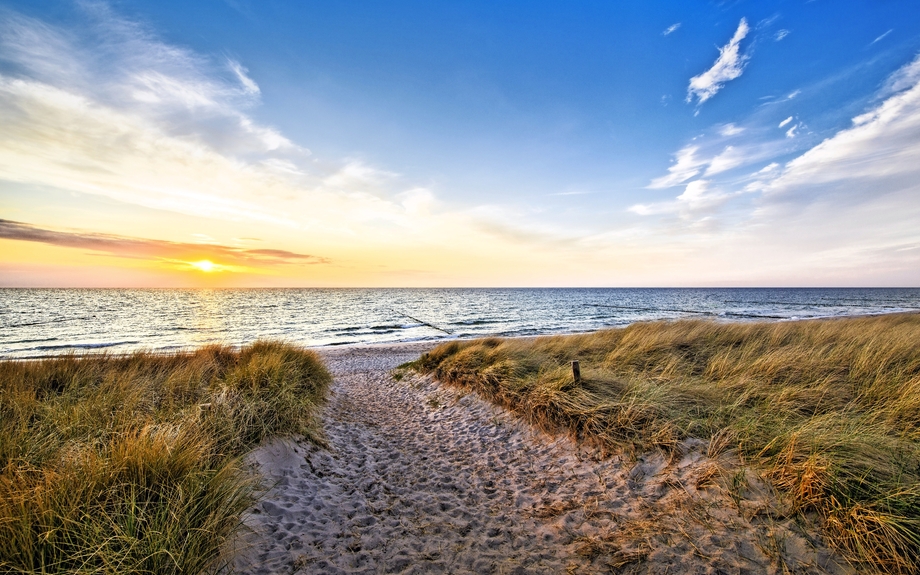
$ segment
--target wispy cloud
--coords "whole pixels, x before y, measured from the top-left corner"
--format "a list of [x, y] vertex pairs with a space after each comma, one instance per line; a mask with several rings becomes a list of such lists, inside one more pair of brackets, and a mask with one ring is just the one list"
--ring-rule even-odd
[[[311, 238], [357, 243], [417, 244], [419, 235], [434, 229], [450, 229], [455, 237], [474, 237], [477, 231], [458, 213], [436, 213], [437, 201], [429, 190], [422, 203], [419, 187], [399, 175], [356, 158], [319, 159], [275, 128], [256, 121], [248, 111], [258, 105], [262, 92], [243, 64], [230, 58], [217, 61], [162, 42], [141, 26], [116, 16], [103, 4], [86, 4], [85, 25], [65, 30], [10, 11], [0, 11], [0, 118], [0, 181], [38, 185], [63, 192], [105, 196], [127, 204], [207, 218], [296, 230], [297, 246]], [[422, 204], [429, 210], [425, 218], [416, 217]]]
[[886, 80], [880, 92], [880, 97], [887, 97], [913, 87], [920, 82], [920, 56], [908, 64], [899, 69]]
[[765, 96], [758, 99], [765, 101], [760, 105], [764, 107], [785, 103], [792, 100], [800, 96], [802, 92], [799, 88], [783, 96]]
[[681, 27], [681, 24], [682, 23], [678, 22], [673, 24], [664, 30], [662, 34], [665, 36], [667, 36], [671, 34], [677, 30]]
[[743, 133], [745, 129], [736, 125], [732, 123], [728, 123], [720, 127], [718, 131], [721, 136], [727, 137], [734, 136]]
[[671, 201], [642, 204], [637, 204], [630, 207], [629, 211], [642, 216], [677, 214], [684, 220], [698, 222], [708, 219], [710, 214], [721, 206], [734, 195], [712, 188], [712, 181], [699, 179], [687, 183], [683, 192]]
[[[695, 138], [693, 143], [685, 146], [676, 153], [667, 174], [653, 179], [646, 189], [663, 189], [686, 184], [695, 178], [709, 178], [769, 159], [785, 151], [776, 141], [752, 142], [743, 140], [736, 144], [736, 136], [746, 131], [733, 126], [729, 130], [723, 125], [715, 128], [714, 132], [722, 137], [712, 138], [713, 134], [708, 138], [702, 136]], [[734, 143], [726, 145], [730, 141]]]
[[687, 145], [676, 153], [672, 166], [669, 167], [667, 175], [654, 179], [647, 188], [654, 189], [659, 189], [666, 188], [678, 185], [690, 179], [700, 173], [702, 168], [709, 161], [698, 157], [699, 146], [693, 145]]
[[739, 78], [749, 57], [740, 53], [740, 43], [750, 31], [746, 19], [742, 18], [734, 35], [726, 45], [719, 49], [719, 56], [711, 68], [699, 75], [695, 76], [690, 80], [686, 100], [689, 104], [695, 97], [700, 105], [715, 95], [727, 82]]
[[[795, 150], [795, 144], [784, 145], [775, 139], [759, 143], [734, 140], [719, 150], [701, 138], [680, 149], [667, 175], [654, 179], [650, 188], [662, 188], [678, 185], [688, 186], [684, 193], [673, 200], [635, 206], [632, 211], [639, 214], [673, 213], [693, 203], [687, 201], [700, 198], [695, 182], [706, 181], [705, 190], [721, 189], [717, 199], [735, 198], [739, 194], [763, 194], [763, 202], [770, 203], [779, 198], [810, 198], [836, 190], [854, 201], [865, 202], [880, 194], [920, 194], [920, 144], [920, 55], [889, 76], [879, 91], [880, 102], [863, 114], [853, 118], [851, 127], [833, 134], [818, 145], [806, 150], [784, 165], [777, 160]], [[792, 114], [772, 125], [783, 131], [783, 140], [798, 140], [806, 126]], [[738, 168], [766, 160], [769, 164], [746, 177], [738, 173]], [[714, 177], [732, 171], [734, 175], [727, 180]], [[762, 137], [764, 130], [755, 130], [749, 138]], [[788, 101], [798, 94], [797, 90], [783, 98]], [[713, 129], [724, 136], [724, 125]], [[899, 214], [891, 214], [892, 219], [902, 219]]]
[[788, 36], [791, 32], [789, 30], [785, 29], [780, 29], [782, 30], [777, 31], [775, 35], [774, 36], [774, 41], [778, 42], [782, 40]]
[[[86, 4], [83, 24], [65, 29], [0, 9], [0, 182], [14, 190], [33, 185], [64, 197], [101, 196], [127, 205], [136, 216], [161, 218], [163, 240], [130, 239], [131, 230], [109, 218], [103, 233], [45, 230], [44, 234], [8, 223], [6, 233], [47, 243], [52, 242], [125, 257], [217, 259], [232, 265], [264, 266], [285, 262], [284, 277], [349, 284], [377, 282], [373, 269], [397, 269], [425, 265], [445, 283], [488, 282], [488, 273], [504, 279], [513, 273], [529, 274], [550, 251], [569, 254], [571, 229], [522, 206], [496, 204], [484, 213], [479, 206], [442, 202], [430, 188], [362, 158], [319, 158], [274, 127], [257, 121], [249, 111], [260, 104], [262, 89], [240, 60], [208, 57], [166, 43], [147, 30], [112, 13], [104, 4]], [[254, 246], [240, 241], [221, 246], [190, 239], [189, 222], [205, 230], [231, 229], [233, 237], [265, 237], [264, 251], [242, 249]], [[294, 263], [320, 263], [327, 260], [307, 255], [314, 244], [337, 264], [300, 270]], [[493, 222], [529, 233], [483, 234], [483, 224]], [[490, 271], [476, 263], [458, 267], [457, 262], [491, 261]], [[184, 215], [178, 219], [151, 213], [149, 209]]]
[[[920, 74], [920, 56], [891, 75], [880, 93], [884, 99], [853, 119], [852, 125], [833, 134], [784, 165], [774, 161], [754, 174], [755, 181], [745, 187], [752, 201], [742, 232], [739, 228], [731, 253], [763, 253], [763, 265], [793, 275], [812, 268], [817, 281], [832, 282], [847, 278], [884, 278], [869, 281], [910, 285], [917, 283], [920, 266], [920, 229], [916, 224], [920, 219]], [[757, 248], [757, 244], [772, 246], [769, 251]]]
[[875, 44], [883, 39], [893, 32], [893, 29], [890, 29], [877, 37], [869, 44], [870, 46]]
[[43, 243], [60, 247], [82, 249], [120, 257], [167, 261], [191, 262], [206, 259], [223, 264], [255, 266], [326, 264], [331, 262], [327, 258], [277, 249], [248, 249], [211, 243], [186, 243], [77, 231], [59, 231], [42, 228], [26, 223], [0, 219], [0, 239]]
[[248, 19], [254, 20], [252, 9], [249, 0], [224, 0], [225, 3], [236, 12]]
[[259, 86], [247, 74], [249, 71], [238, 62], [233, 60], [228, 60], [228, 66], [234, 73], [246, 92], [251, 95], [257, 95], [261, 93]]
[[876, 186], [859, 185], [858, 189], [871, 190], [872, 196], [903, 187], [920, 191], [920, 141], [920, 55], [891, 76], [883, 89], [884, 93], [891, 92], [885, 100], [865, 113], [853, 118], [851, 127], [837, 133], [788, 163], [782, 173], [768, 188], [773, 194], [835, 182], [857, 190], [854, 181], [876, 181]]
[[749, 161], [745, 153], [734, 146], [727, 146], [720, 154], [712, 158], [706, 171], [704, 177], [712, 176], [732, 169], [736, 167], [740, 166]]

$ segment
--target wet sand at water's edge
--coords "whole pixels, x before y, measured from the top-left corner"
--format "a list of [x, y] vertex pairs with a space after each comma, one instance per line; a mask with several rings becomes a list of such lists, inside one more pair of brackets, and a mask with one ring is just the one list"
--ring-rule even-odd
[[322, 413], [326, 450], [303, 440], [273, 440], [248, 456], [272, 487], [245, 518], [246, 527], [228, 549], [235, 572], [248, 574], [415, 573], [718, 573], [851, 572], [844, 562], [791, 520], [773, 517], [770, 491], [749, 472], [750, 486], [740, 500], [718, 485], [719, 466], [706, 456], [707, 446], [702, 441], [687, 440], [674, 458], [651, 452], [637, 459], [624, 456], [601, 458], [590, 449], [578, 449], [566, 436], [552, 437], [538, 431], [503, 410], [477, 397], [412, 374], [397, 382], [390, 370], [430, 349], [430, 343], [324, 349], [319, 351], [334, 377], [331, 396]]

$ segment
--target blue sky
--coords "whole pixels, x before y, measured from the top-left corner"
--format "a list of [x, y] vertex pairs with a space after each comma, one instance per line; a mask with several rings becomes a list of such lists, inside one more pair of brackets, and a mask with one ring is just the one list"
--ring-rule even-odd
[[[69, 2], [34, 0], [27, 2], [0, 1], [0, 112], [11, 122], [0, 142], [0, 284], [17, 285], [920, 285], [920, 8], [910, 1], [636, 2], [250, 2], [245, 0]], [[196, 261], [216, 263], [204, 274]]]

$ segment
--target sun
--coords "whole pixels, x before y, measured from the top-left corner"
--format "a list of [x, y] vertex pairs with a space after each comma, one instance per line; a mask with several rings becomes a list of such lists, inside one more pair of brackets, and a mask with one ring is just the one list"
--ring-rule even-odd
[[215, 271], [218, 266], [212, 262], [208, 260], [199, 260], [201, 261], [191, 262], [192, 266], [201, 271], [206, 273]]

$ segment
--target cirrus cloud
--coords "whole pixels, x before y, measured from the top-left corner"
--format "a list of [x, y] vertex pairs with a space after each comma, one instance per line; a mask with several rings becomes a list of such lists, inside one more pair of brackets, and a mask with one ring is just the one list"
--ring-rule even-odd
[[695, 97], [698, 104], [702, 104], [716, 94], [728, 82], [741, 76], [749, 56], [740, 53], [740, 43], [747, 35], [750, 29], [745, 18], [742, 18], [736, 31], [728, 43], [719, 49], [719, 56], [710, 69], [690, 79], [686, 100], [689, 104]]

